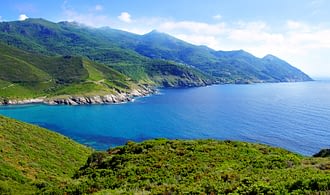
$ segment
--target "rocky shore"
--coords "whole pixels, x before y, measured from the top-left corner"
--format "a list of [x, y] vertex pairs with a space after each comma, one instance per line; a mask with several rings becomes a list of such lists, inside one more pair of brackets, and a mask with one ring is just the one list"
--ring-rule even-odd
[[41, 103], [51, 105], [75, 105], [98, 104], [113, 104], [127, 102], [131, 101], [136, 97], [142, 97], [156, 92], [156, 90], [148, 88], [144, 88], [142, 89], [134, 89], [131, 91], [127, 93], [126, 92], [122, 92], [115, 94], [100, 95], [90, 96], [70, 96], [63, 98], [62, 97], [58, 98], [54, 97], [55, 98], [45, 98], [43, 97], [30, 99], [14, 100], [0, 100], [0, 105], [13, 105], [28, 104]]

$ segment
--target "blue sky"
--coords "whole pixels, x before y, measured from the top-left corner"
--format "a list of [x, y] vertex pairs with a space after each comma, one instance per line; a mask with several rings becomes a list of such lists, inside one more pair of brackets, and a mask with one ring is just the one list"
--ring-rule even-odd
[[217, 50], [234, 50], [243, 49], [259, 57], [270, 53], [280, 57], [314, 77], [330, 77], [330, 59], [327, 57], [330, 53], [330, 1], [326, 0], [226, 0], [96, 0], [83, 1], [79, 0], [1, 0], [0, 15], [0, 21], [10, 21], [29, 18], [44, 18], [56, 22], [65, 20], [70, 21], [76, 21], [94, 27], [108, 26], [140, 34], [146, 33], [154, 29], [170, 34], [176, 37], [197, 45], [206, 45]]

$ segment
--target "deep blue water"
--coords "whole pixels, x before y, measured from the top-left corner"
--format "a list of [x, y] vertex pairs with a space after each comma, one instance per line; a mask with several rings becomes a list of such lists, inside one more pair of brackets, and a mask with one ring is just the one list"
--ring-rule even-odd
[[98, 149], [107, 149], [111, 147], [124, 144], [129, 140], [139, 141], [147, 139], [163, 137], [172, 139], [181, 138], [185, 139], [206, 138], [239, 140], [263, 143], [284, 148], [306, 155], [311, 155], [326, 147], [330, 148], [330, 82], [320, 82], [288, 83], [243, 85], [220, 85], [207, 87], [184, 89], [161, 90], [159, 94], [138, 99], [134, 102], [116, 105], [64, 106], [31, 105], [15, 106], [0, 106], [0, 114], [32, 123], [48, 128], [70, 137], [75, 140]]

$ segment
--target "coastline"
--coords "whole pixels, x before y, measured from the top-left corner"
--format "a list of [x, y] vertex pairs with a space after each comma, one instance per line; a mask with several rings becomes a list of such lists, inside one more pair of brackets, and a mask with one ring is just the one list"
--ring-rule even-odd
[[67, 97], [61, 98], [63, 97], [52, 97], [48, 98], [46, 97], [42, 97], [26, 99], [18, 99], [0, 100], [0, 106], [5, 105], [14, 105], [35, 104], [58, 105], [80, 105], [103, 104], [115, 104], [128, 102], [133, 101], [135, 97], [143, 97], [152, 94], [156, 93], [157, 89], [147, 88], [141, 88], [139, 89], [134, 89], [129, 92], [123, 92], [115, 94], [97, 95], [90, 96], [76, 95], [70, 95]]
[[[107, 104], [115, 104], [129, 102], [134, 101], [134, 97], [143, 97], [157, 93], [157, 88], [143, 87], [138, 89], [134, 89], [129, 92], [123, 92], [115, 94], [97, 95], [90, 96], [78, 95], [67, 95], [67, 97], [41, 97], [26, 99], [0, 99], [0, 106], [7, 105], [14, 105], [35, 104], [58, 105], [84, 105]], [[198, 86], [178, 87], [172, 89], [181, 89], [199, 87], [209, 87], [215, 85], [249, 85], [258, 84], [281, 83], [287, 83], [308, 82], [312, 82], [316, 80], [309, 81], [297, 81], [275, 82], [264, 82], [242, 83], [215, 83]]]

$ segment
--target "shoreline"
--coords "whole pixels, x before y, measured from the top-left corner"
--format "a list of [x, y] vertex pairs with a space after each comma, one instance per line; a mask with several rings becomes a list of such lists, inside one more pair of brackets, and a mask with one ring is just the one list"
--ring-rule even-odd
[[14, 100], [16, 99], [2, 100], [0, 102], [0, 106], [11, 105], [18, 105], [35, 104], [58, 105], [85, 105], [108, 104], [117, 104], [122, 103], [129, 102], [133, 101], [135, 97], [144, 97], [156, 93], [158, 89], [146, 88], [141, 89], [134, 89], [129, 92], [125, 92], [114, 94], [98, 95], [90, 96], [74, 95], [70, 95], [64, 98], [58, 97], [52, 97], [50, 98], [42, 97], [26, 99], [22, 99]]
[[[86, 105], [109, 104], [116, 104], [130, 102], [134, 101], [134, 97], [143, 97], [151, 95], [157, 93], [158, 88], [143, 87], [139, 89], [134, 89], [127, 93], [126, 92], [114, 94], [98, 95], [91, 96], [75, 95], [67, 95], [69, 96], [64, 98], [56, 97], [52, 97], [48, 98], [44, 97], [40, 97], [27, 99], [10, 99], [0, 100], [0, 106], [11, 105], [19, 105], [34, 104], [57, 105]], [[217, 83], [201, 86], [188, 87], [184, 87], [172, 88], [173, 89], [183, 89], [199, 87], [208, 87], [216, 85], [249, 85], [258, 84], [281, 83], [289, 83], [310, 82], [314, 82], [315, 80], [305, 81], [281, 82], [271, 82], [249, 83]]]

